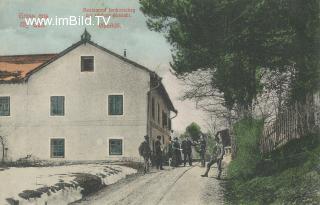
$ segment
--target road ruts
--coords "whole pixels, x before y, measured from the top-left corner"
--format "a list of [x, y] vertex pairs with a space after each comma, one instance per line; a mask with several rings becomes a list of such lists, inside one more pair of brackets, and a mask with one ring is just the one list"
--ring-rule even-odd
[[133, 180], [125, 181], [121, 183], [110, 186], [94, 195], [74, 204], [89, 205], [172, 205], [185, 204], [189, 205], [214, 204], [223, 204], [221, 188], [218, 180], [214, 179], [215, 168], [209, 177], [210, 178], [203, 178], [199, 175], [205, 170], [197, 165], [193, 167], [181, 167], [173, 169], [168, 168], [162, 171], [153, 171], [152, 173], [142, 176], [140, 176]]

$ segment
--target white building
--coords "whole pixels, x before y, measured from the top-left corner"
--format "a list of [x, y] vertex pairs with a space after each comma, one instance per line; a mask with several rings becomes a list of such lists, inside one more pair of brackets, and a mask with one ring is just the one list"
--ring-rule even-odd
[[139, 157], [138, 147], [147, 133], [152, 138], [150, 146], [154, 143], [156, 136], [161, 135], [164, 143], [168, 143], [171, 129], [171, 120], [177, 113], [158, 75], [150, 70], [91, 41], [90, 34], [85, 31], [80, 41], [57, 54], [22, 55], [10, 56], [0, 56], [0, 70], [1, 74], [0, 89], [0, 136], [4, 136], [6, 141], [5, 147], [7, 160], [15, 160], [29, 155], [48, 160], [101, 160], [125, 158], [135, 159]]

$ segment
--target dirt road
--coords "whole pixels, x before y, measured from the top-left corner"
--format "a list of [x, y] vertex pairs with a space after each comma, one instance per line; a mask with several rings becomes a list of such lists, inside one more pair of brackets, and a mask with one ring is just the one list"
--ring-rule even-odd
[[207, 204], [214, 205], [223, 204], [222, 189], [220, 183], [220, 181], [215, 178], [216, 174], [216, 167], [213, 168], [208, 178], [203, 178], [199, 175], [203, 174], [204, 169], [196, 165], [192, 167], [167, 168], [162, 171], [153, 171], [149, 174], [126, 180], [117, 184], [108, 187], [104, 189], [92, 196], [88, 197], [81, 201], [73, 204], [82, 205], [129, 205], [174, 205], [178, 204], [191, 205], [196, 205]]

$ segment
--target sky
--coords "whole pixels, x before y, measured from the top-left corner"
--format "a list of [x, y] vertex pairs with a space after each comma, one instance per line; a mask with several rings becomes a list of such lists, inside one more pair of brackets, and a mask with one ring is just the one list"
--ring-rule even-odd
[[[139, 5], [138, 0], [95, 0], [91, 1], [85, 0], [24, 0], [0, 0], [0, 55], [32, 54], [45, 53], [56, 53], [61, 51], [80, 40], [80, 36], [86, 28], [92, 36], [91, 40], [108, 49], [120, 54], [126, 49], [128, 58], [157, 72], [163, 78], [163, 82], [178, 112], [178, 116], [173, 121], [173, 129], [183, 133], [186, 126], [193, 122], [199, 123], [204, 132], [206, 129], [206, 114], [200, 110], [196, 109], [195, 103], [190, 101], [181, 101], [180, 98], [183, 92], [183, 84], [169, 71], [171, 58], [171, 47], [167, 42], [163, 35], [149, 30], [146, 25], [146, 18], [139, 9]], [[121, 28], [100, 28], [96, 26], [87, 26], [83, 25], [71, 26], [48, 26], [41, 28], [25, 27], [20, 23], [25, 21], [23, 17], [45, 15], [53, 18], [57, 17], [62, 18], [72, 16], [83, 16], [87, 14], [95, 14], [98, 12], [84, 12], [83, 8], [90, 9], [102, 9], [106, 8], [119, 9], [131, 9], [135, 12], [121, 12], [116, 14], [131, 15], [128, 17], [111, 17], [108, 24], [119, 24]]]

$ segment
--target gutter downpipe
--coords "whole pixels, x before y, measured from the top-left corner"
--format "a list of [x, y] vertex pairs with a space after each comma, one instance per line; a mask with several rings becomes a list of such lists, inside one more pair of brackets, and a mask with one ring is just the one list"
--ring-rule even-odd
[[173, 133], [172, 126], [172, 119], [176, 118], [178, 114], [178, 111], [176, 110], [173, 111], [175, 114], [176, 115], [170, 118], [171, 122], [171, 128], [170, 132]]

